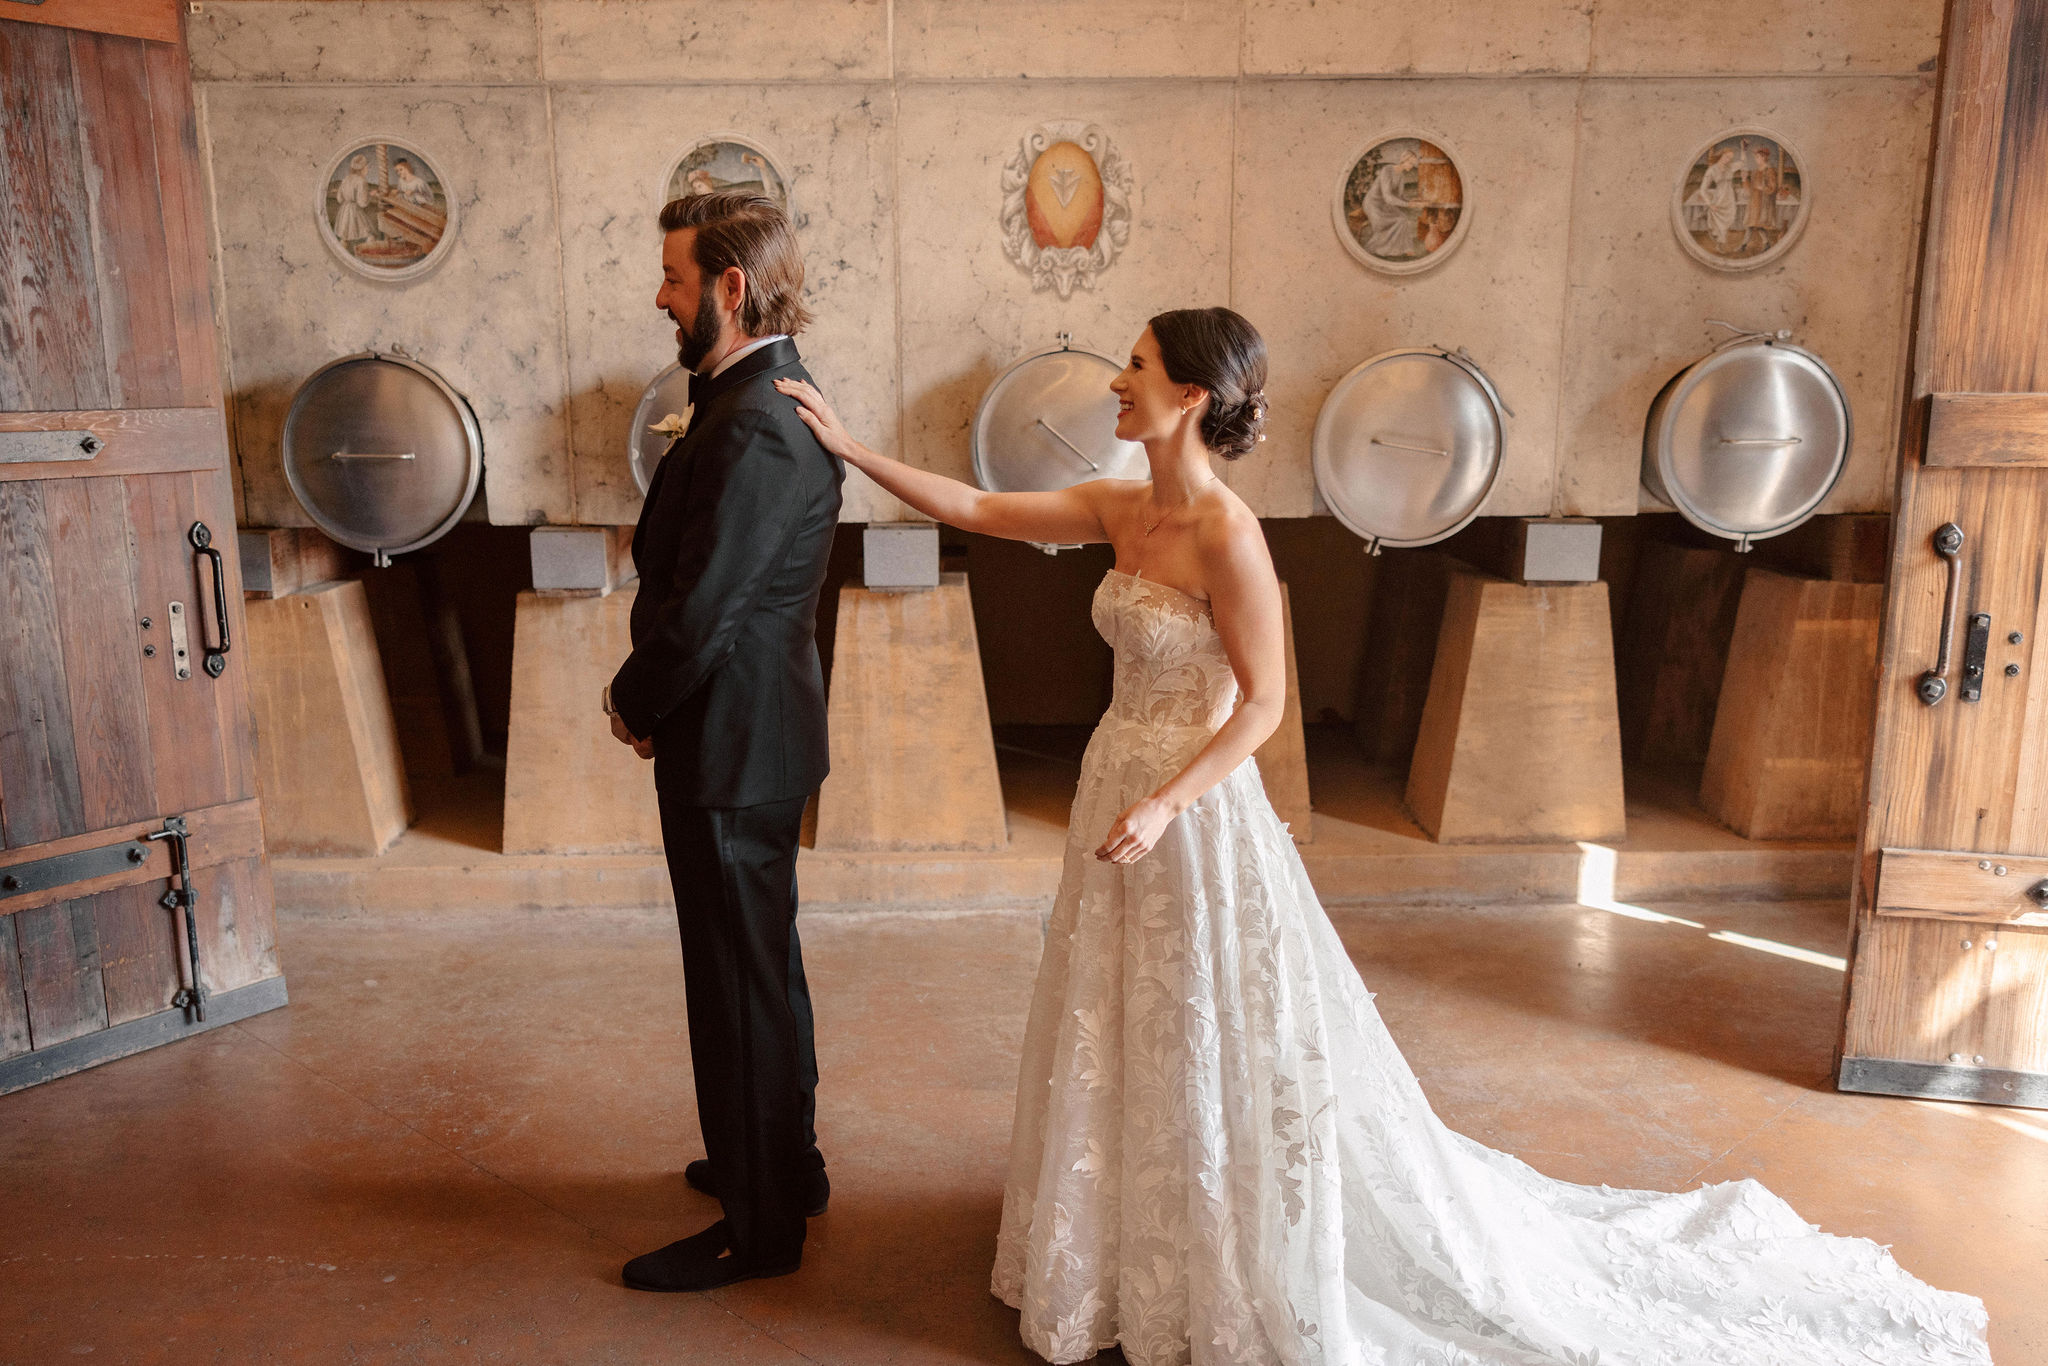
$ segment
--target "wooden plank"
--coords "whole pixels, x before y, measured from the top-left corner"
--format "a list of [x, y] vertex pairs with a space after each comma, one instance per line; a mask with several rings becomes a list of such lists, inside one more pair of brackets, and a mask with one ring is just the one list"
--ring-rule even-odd
[[1726, 549], [1691, 547], [1654, 539], [1642, 546], [1617, 647], [1617, 691], [1624, 752], [1632, 762], [1648, 764], [1700, 764], [1706, 759], [1734, 632], [1745, 566], [1742, 557]]
[[267, 860], [251, 857], [210, 868], [195, 879], [198, 897], [197, 918], [204, 980], [208, 993], [230, 991], [280, 974]]
[[0, 791], [0, 845], [17, 846], [59, 838], [88, 829], [80, 788], [74, 726], [43, 489], [36, 484], [0, 485], [0, 662]]
[[1701, 806], [1739, 834], [1752, 839], [1844, 839], [1854, 837], [1861, 813], [1873, 721], [1877, 643], [1882, 607], [1883, 586], [1803, 578], [1755, 567], [1747, 572], [1700, 789]]
[[[184, 984], [181, 974], [182, 913], [160, 905], [162, 883], [148, 882], [102, 892], [90, 898], [99, 946], [99, 960], [109, 1027], [169, 1009], [174, 995]], [[12, 917], [0, 917], [0, 925], [11, 924]]]
[[85, 828], [98, 829], [145, 819], [157, 810], [142, 669], [146, 641], [161, 653], [168, 648], [168, 633], [161, 621], [143, 631], [134, 599], [125, 493], [119, 479], [57, 481], [44, 486], [59, 627], [65, 647], [66, 675]]
[[828, 703], [831, 770], [818, 794], [817, 850], [880, 850], [1003, 849], [1009, 839], [966, 574], [948, 573], [937, 588], [896, 594], [847, 585], [841, 589]]
[[83, 478], [222, 469], [227, 465], [227, 432], [221, 408], [217, 407], [0, 412], [0, 432], [69, 431], [96, 436], [104, 446], [88, 460], [0, 462], [0, 481]]
[[[1902, 488], [1880, 688], [1880, 743], [1886, 770], [1867, 834], [1868, 847], [1930, 848], [2048, 856], [2048, 767], [2037, 760], [2048, 746], [2048, 657], [2036, 654], [2048, 625], [2048, 552], [2041, 530], [2048, 525], [2048, 470], [2018, 468], [1996, 471], [1922, 466]], [[1948, 697], [1935, 707], [1922, 704], [1915, 693], [1917, 679], [1935, 660], [1946, 593], [1946, 567], [1929, 545], [1933, 529], [1951, 520], [1964, 530], [1962, 584]], [[1959, 696], [1967, 612], [1983, 612], [1991, 617], [1991, 645], [1981, 701], [1967, 704]], [[2022, 665], [2016, 677], [2004, 674], [2007, 663]], [[2014, 630], [2024, 638], [2020, 647], [2007, 643]]]
[[[228, 792], [235, 798], [257, 795], [249, 655], [244, 645], [240, 653], [229, 653], [227, 669], [214, 683], [212, 700], [221, 742], [223, 769]], [[190, 476], [199, 514], [213, 530], [214, 543], [223, 553], [226, 590], [225, 609], [232, 641], [247, 642], [248, 630], [235, 534], [235, 494], [229, 471], [224, 467], [208, 472], [196, 472]], [[194, 627], [213, 640], [213, 589], [210, 574], [200, 575], [204, 581], [201, 599], [207, 606], [204, 622], [195, 620]]]
[[[263, 820], [258, 802], [249, 799], [184, 813], [190, 832], [188, 842], [194, 868], [260, 855], [264, 848]], [[171, 873], [168, 844], [160, 841], [148, 845], [149, 853], [145, 861], [93, 879], [0, 900], [0, 917], [51, 905], [60, 900], [84, 898], [117, 888], [148, 883], [160, 892]], [[161, 829], [161, 819], [154, 819], [0, 851], [0, 870], [25, 862], [137, 839]]]
[[1625, 823], [1611, 625], [1606, 584], [1516, 585], [1460, 566], [1452, 573], [1440, 643], [1407, 787], [1407, 803], [1422, 827], [1440, 842], [1575, 840], [1615, 841], [1624, 835]]
[[1919, 917], [1878, 916], [1860, 927], [1852, 971], [1851, 1000], [1844, 1056], [2048, 1071], [2048, 1030], [2042, 1030], [2044, 995], [2048, 995], [2048, 931], [2017, 926]]
[[1928, 431], [1922, 460], [1932, 466], [2048, 466], [2048, 394], [1988, 394], [1938, 393], [1929, 398]]
[[2048, 5], [2040, 0], [1956, 0], [1949, 25], [1928, 236], [1925, 248], [1918, 392], [2022, 393], [2048, 390], [2048, 173], [2048, 98]]
[[502, 845], [506, 853], [623, 853], [660, 851], [661, 835], [651, 766], [614, 739], [595, 708], [600, 692], [631, 648], [630, 615], [637, 584], [603, 597], [546, 596], [523, 591], [517, 599]]
[[248, 645], [259, 776], [270, 846], [278, 853], [374, 855], [389, 847], [411, 822], [411, 801], [363, 584], [347, 580], [318, 585], [306, 592], [251, 603]]
[[172, 296], [171, 263], [165, 238], [145, 44], [136, 38], [80, 32], [71, 37], [94, 244], [101, 326], [114, 407], [164, 407], [180, 403], [184, 388], [178, 364], [179, 336]]
[[[193, 653], [191, 677], [177, 680], [168, 651], [161, 652], [144, 672], [158, 801], [167, 812], [211, 806], [253, 794], [229, 782], [227, 747], [216, 695], [229, 675], [210, 680], [199, 666], [201, 635], [212, 630], [207, 607], [210, 586], [202, 589], [193, 552], [185, 540], [187, 529], [200, 516], [197, 492], [191, 475], [132, 476], [125, 481], [130, 521], [135, 533], [136, 610], [161, 622], [168, 621], [170, 601], [184, 603]], [[227, 672], [239, 678], [244, 671], [235, 660]]]
[[288, 994], [283, 976], [275, 976], [210, 999], [205, 1020], [201, 1022], [182, 1009], [165, 1011], [0, 1063], [0, 1096], [218, 1028], [288, 1004]]
[[182, 32], [178, 0], [39, 0], [37, 4], [9, 6], [6, 19], [26, 24], [116, 34], [163, 44], [182, 44]]
[[211, 266], [207, 242], [209, 233], [187, 48], [153, 43], [146, 48], [151, 122], [162, 205], [162, 220], [170, 267], [169, 281], [174, 304], [181, 389], [177, 404], [220, 408], [222, 400], [217, 336], [214, 324]]
[[110, 407], [111, 395], [100, 336], [86, 181], [68, 36], [63, 31], [0, 20], [0, 253], [0, 410]]
[[1878, 915], [2048, 928], [2048, 908], [2028, 896], [2029, 889], [2048, 881], [2048, 857], [1988, 856], [1972, 852], [1887, 848], [1881, 851], [1875, 906]]
[[1354, 733], [1365, 755], [1376, 764], [1407, 765], [1413, 755], [1437, 650], [1452, 559], [1441, 551], [1419, 550], [1384, 556], [1374, 561], [1375, 572], [1365, 630], [1365, 646], [1360, 657], [1354, 713]]
[[100, 975], [97, 933], [89, 901], [74, 898], [12, 916], [18, 946], [32, 1047], [39, 1049], [107, 1027], [107, 1013]]
[[0, 1059], [31, 1051], [26, 1001], [22, 983], [17, 940], [12, 917], [0, 917]]

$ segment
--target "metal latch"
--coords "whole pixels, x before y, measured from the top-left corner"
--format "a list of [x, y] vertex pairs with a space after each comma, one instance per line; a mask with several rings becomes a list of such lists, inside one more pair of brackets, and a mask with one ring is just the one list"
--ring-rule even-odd
[[190, 1011], [198, 1021], [204, 1022], [206, 993], [201, 974], [199, 943], [196, 928], [196, 894], [191, 881], [189, 860], [188, 827], [183, 816], [166, 817], [163, 829], [144, 836], [151, 841], [170, 841], [172, 863], [171, 876], [173, 884], [159, 899], [160, 906], [175, 911], [182, 908], [186, 934], [191, 981], [189, 986], [179, 990], [172, 998], [172, 1006]]
[[1965, 647], [1960, 696], [1962, 701], [1974, 703], [1981, 699], [1983, 682], [1991, 630], [1991, 617], [1986, 613], [1970, 613]]
[[63, 854], [10, 866], [0, 873], [0, 900], [55, 888], [108, 875], [145, 862], [150, 851], [141, 841], [124, 841], [115, 844]]

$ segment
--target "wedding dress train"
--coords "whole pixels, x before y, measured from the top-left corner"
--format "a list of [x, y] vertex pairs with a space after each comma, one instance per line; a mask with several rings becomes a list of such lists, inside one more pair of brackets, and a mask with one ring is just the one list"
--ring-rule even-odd
[[1014, 1134], [992, 1290], [1020, 1312], [1023, 1341], [1052, 1362], [1072, 1362], [1119, 1343], [1133, 1366], [1188, 1362], [1595, 1366], [1988, 1363], [1982, 1304], [1917, 1282], [1871, 1241], [1822, 1235], [1762, 1186], [1746, 1179], [1673, 1195], [1560, 1182], [1448, 1129], [1433, 1113], [1321, 907], [1249, 760], [1174, 822], [1150, 854], [1132, 866], [1100, 863], [1091, 854], [1121, 811], [1187, 763], [1232, 710], [1236, 683], [1204, 601], [1114, 570], [1096, 592], [1093, 620], [1115, 651], [1115, 696], [1084, 757], [1065, 860], [1023, 1046]]

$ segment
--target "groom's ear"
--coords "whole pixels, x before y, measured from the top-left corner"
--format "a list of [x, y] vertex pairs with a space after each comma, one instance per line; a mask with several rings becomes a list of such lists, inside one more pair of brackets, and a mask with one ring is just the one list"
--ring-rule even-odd
[[741, 313], [746, 299], [748, 282], [744, 271], [739, 266], [729, 266], [720, 275], [719, 284], [722, 304], [736, 317]]

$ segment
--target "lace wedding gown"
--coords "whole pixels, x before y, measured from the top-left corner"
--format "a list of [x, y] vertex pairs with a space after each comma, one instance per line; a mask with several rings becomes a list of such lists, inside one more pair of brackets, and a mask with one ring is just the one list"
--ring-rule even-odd
[[1091, 854], [1121, 811], [1183, 767], [1231, 712], [1235, 680], [1204, 601], [1113, 570], [1095, 594], [1093, 620], [1115, 651], [1115, 696], [1084, 757], [1065, 860], [1026, 1032], [993, 1292], [1020, 1312], [1023, 1341], [1052, 1362], [1072, 1362], [1119, 1343], [1133, 1366], [1188, 1362], [1628, 1366], [1988, 1363], [1979, 1301], [1922, 1285], [1873, 1242], [1823, 1235], [1749, 1179], [1672, 1194], [1569, 1185], [1448, 1129], [1436, 1116], [1379, 1018], [1249, 760], [1174, 822], [1150, 854], [1132, 866], [1100, 863]]

